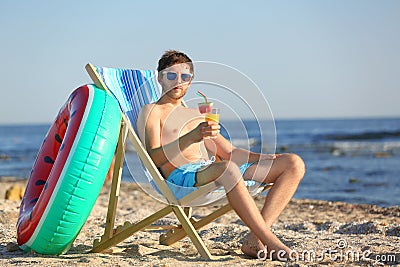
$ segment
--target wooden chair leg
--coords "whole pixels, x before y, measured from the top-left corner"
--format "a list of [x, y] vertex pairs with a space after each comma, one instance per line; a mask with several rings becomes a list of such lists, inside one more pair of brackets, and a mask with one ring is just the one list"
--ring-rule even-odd
[[179, 206], [172, 206], [174, 212], [176, 216], [181, 223], [182, 225], [182, 229], [189, 237], [202, 257], [208, 259], [213, 259], [212, 255], [211, 254], [207, 248], [189, 219], [186, 215], [183, 208]]
[[192, 207], [184, 207], [183, 209], [187, 217], [190, 218], [192, 217]]
[[[198, 221], [195, 221], [191, 220], [191, 223], [196, 230], [201, 228], [206, 225], [223, 215], [233, 209], [230, 205], [231, 204], [227, 204], [213, 212], [205, 217]], [[160, 236], [160, 244], [165, 245], [171, 245], [182, 239], [187, 236], [187, 232], [183, 229], [180, 226], [180, 228], [168, 231], [167, 234], [164, 234]]]
[[154, 213], [141, 221], [134, 224], [129, 223], [125, 223], [121, 230], [116, 233], [110, 238], [105, 237], [100, 240], [96, 240], [93, 247], [92, 252], [99, 252], [103, 251], [108, 248], [112, 247], [126, 239], [135, 233], [141, 230], [147, 226], [171, 213], [173, 210], [172, 206], [168, 205], [162, 209], [155, 213]]
[[113, 172], [112, 185], [111, 185], [109, 201], [106, 222], [105, 228], [104, 232], [103, 237], [107, 238], [111, 238], [113, 236], [113, 232], [116, 212], [118, 201], [122, 172], [124, 157], [124, 149], [127, 132], [124, 121], [121, 121], [121, 125], [119, 138], [116, 150], [115, 159], [115, 164]]

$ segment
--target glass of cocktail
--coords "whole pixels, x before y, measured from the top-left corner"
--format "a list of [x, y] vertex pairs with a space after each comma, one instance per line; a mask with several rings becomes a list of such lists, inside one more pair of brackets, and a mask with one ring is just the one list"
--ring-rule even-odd
[[219, 109], [218, 108], [215, 108], [211, 109], [211, 111], [206, 113], [205, 118], [206, 121], [213, 121], [217, 123], [219, 123], [220, 113]]

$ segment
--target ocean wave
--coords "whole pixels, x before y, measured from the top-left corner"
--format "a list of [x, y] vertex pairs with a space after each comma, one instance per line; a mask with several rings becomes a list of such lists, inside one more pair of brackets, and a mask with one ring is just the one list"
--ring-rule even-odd
[[298, 153], [302, 154], [306, 153], [329, 154], [336, 156], [345, 155], [361, 156], [366, 155], [373, 155], [376, 157], [387, 157], [396, 156], [400, 155], [400, 141], [335, 141], [331, 142], [318, 142], [299, 144], [277, 144], [277, 153]]
[[245, 139], [237, 138], [235, 139], [231, 139], [232, 144], [237, 147], [241, 148], [245, 148], [254, 147], [260, 145], [260, 140], [256, 139], [257, 138], [253, 138]]
[[368, 132], [349, 134], [327, 134], [323, 136], [322, 135], [322, 139], [327, 140], [338, 140], [336, 141], [345, 140], [380, 140], [388, 138], [400, 138], [400, 130], [396, 130], [398, 131], [384, 131]]
[[332, 146], [333, 149], [339, 149], [343, 151], [356, 151], [377, 152], [395, 152], [400, 151], [400, 141], [384, 142], [358, 142], [344, 141], [342, 142], [334, 142]]

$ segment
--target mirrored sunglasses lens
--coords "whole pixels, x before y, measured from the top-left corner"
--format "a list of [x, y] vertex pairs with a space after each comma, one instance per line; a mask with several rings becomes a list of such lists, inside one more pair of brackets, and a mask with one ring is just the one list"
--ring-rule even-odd
[[191, 74], [181, 74], [181, 79], [186, 82], [190, 81], [190, 80], [192, 76]]
[[177, 74], [173, 72], [167, 72], [167, 79], [170, 80], [175, 80], [177, 78]]

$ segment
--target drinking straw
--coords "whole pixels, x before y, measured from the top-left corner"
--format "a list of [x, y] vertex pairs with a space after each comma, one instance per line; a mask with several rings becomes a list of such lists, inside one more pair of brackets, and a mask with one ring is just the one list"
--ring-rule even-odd
[[202, 92], [198, 91], [197, 92], [198, 95], [203, 97], [206, 103], [207, 101], [208, 103], [208, 99], [207, 98]]

